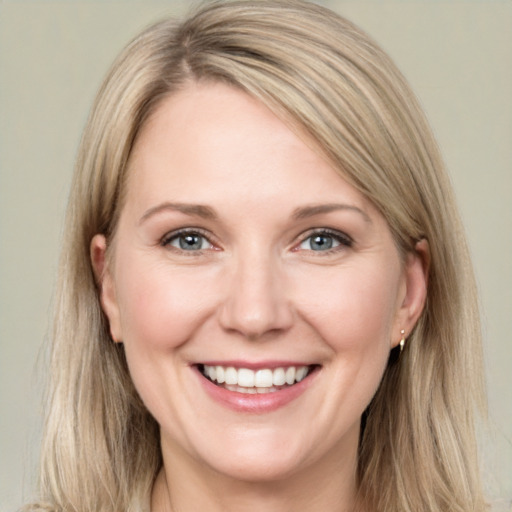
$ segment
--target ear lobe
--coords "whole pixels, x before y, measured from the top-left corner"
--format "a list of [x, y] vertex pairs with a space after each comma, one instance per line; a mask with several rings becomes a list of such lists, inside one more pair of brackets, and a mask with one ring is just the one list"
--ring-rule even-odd
[[116, 296], [114, 281], [107, 263], [106, 255], [107, 247], [106, 239], [104, 235], [97, 234], [93, 238], [90, 245], [90, 253], [91, 261], [95, 277], [99, 290], [101, 307], [109, 321], [110, 331], [112, 339], [116, 342], [120, 342], [122, 338], [119, 309]]
[[430, 255], [428, 241], [422, 238], [415, 246], [414, 250], [406, 255], [404, 271], [405, 277], [405, 292], [398, 312], [393, 334], [392, 347], [397, 346], [402, 338], [401, 331], [403, 328], [406, 337], [411, 333], [423, 310], [427, 299], [428, 278], [430, 263]]

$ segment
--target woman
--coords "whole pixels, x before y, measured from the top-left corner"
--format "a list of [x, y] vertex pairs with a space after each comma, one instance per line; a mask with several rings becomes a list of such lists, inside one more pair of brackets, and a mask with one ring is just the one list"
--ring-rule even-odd
[[42, 460], [41, 503], [32, 510], [118, 511], [271, 510], [373, 511], [484, 511], [474, 444], [472, 408], [483, 401], [478, 315], [471, 267], [450, 186], [430, 130], [411, 91], [388, 57], [363, 32], [324, 8], [296, 1], [211, 2], [180, 24], [166, 20], [143, 32], [121, 54], [99, 93], [83, 137], [68, 210], [52, 350], [52, 378]]

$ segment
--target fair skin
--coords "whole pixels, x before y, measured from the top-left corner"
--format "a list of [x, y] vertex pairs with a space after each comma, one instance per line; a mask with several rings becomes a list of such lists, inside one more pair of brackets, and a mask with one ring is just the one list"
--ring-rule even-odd
[[[425, 247], [420, 243], [416, 252], [400, 257], [384, 218], [364, 196], [342, 179], [306, 136], [284, 123], [259, 102], [244, 93], [222, 84], [192, 84], [164, 100], [141, 132], [131, 157], [126, 197], [110, 255], [107, 260], [105, 238], [98, 234], [91, 243], [92, 261], [101, 284], [101, 298], [114, 341], [123, 341], [130, 372], [141, 398], [160, 425], [164, 467], [153, 487], [152, 512], [231, 511], [350, 511], [355, 503], [357, 451], [361, 416], [378, 387], [392, 347], [399, 343], [401, 329], [411, 332], [425, 301]], [[235, 368], [238, 381], [227, 389], [220, 376], [229, 367]], [[299, 383], [283, 384], [280, 371], [295, 375]], [[272, 380], [253, 385], [250, 370]], [[209, 367], [220, 373], [206, 377]]]

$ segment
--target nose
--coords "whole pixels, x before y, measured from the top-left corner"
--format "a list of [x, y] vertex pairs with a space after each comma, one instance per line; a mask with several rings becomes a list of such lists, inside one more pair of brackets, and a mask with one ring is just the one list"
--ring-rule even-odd
[[276, 335], [289, 329], [293, 321], [293, 313], [290, 301], [287, 296], [283, 273], [278, 263], [272, 261], [271, 257], [254, 257], [252, 258], [244, 258], [236, 264], [229, 277], [220, 313], [220, 324], [225, 331], [235, 332], [250, 340], [264, 339], [269, 335]]

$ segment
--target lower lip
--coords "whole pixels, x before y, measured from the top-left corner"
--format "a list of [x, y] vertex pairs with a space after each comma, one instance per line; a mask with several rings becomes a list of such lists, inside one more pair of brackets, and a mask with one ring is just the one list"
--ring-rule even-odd
[[194, 368], [206, 393], [216, 402], [228, 408], [237, 412], [241, 412], [259, 414], [271, 412], [285, 406], [303, 394], [310, 386], [318, 372], [314, 370], [303, 380], [293, 385], [274, 392], [250, 394], [235, 392], [215, 384], [205, 377], [196, 366]]

